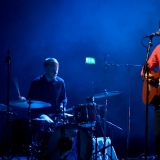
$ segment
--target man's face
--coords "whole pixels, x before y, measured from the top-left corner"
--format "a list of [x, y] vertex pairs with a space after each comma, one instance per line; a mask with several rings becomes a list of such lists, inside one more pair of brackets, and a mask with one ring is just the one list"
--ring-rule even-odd
[[59, 68], [59, 64], [53, 63], [48, 64], [45, 68], [46, 74], [46, 75], [49, 79], [53, 79], [56, 78], [56, 77], [58, 73]]

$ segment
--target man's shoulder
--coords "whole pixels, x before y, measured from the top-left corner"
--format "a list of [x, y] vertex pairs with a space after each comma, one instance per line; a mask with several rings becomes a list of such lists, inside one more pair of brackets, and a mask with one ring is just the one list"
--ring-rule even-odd
[[65, 83], [63, 82], [65, 81], [61, 78], [57, 76], [55, 80], [59, 82]]
[[44, 77], [44, 75], [43, 75], [36, 77], [33, 81], [32, 83], [37, 83], [43, 81]]

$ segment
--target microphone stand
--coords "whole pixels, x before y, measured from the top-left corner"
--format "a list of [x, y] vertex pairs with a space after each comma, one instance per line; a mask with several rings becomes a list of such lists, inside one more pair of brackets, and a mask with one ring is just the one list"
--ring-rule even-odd
[[[7, 113], [6, 111], [7, 115], [6, 125], [7, 127], [7, 136], [6, 140], [7, 140], [6, 148], [7, 150], [7, 160], [14, 158], [12, 156], [10, 159], [9, 155], [10, 157], [10, 149], [9, 134], [9, 127], [10, 113], [13, 113], [11, 112], [10, 111], [9, 103], [10, 99], [10, 81], [11, 77], [10, 79], [11, 75], [11, 60], [10, 51], [8, 48], [8, 54], [6, 58], [6, 62], [8, 67], [7, 80]], [[2, 152], [2, 159], [5, 159], [6, 159], [6, 158], [4, 158], [4, 152], [3, 154], [4, 149]]]
[[[146, 79], [146, 86], [147, 84], [146, 93], [147, 93], [146, 96], [146, 104], [145, 117], [146, 115], [145, 120], [145, 147], [144, 152], [145, 156], [145, 160], [147, 160], [148, 146], [148, 98], [149, 94], [148, 96], [149, 92], [149, 80], [148, 82], [149, 74], [149, 70], [147, 66], [149, 64], [147, 64], [149, 57], [150, 49], [152, 45], [152, 40], [153, 36], [148, 37], [150, 38], [148, 45], [147, 51], [146, 60], [143, 70], [143, 77], [144, 81]], [[145, 78], [145, 73], [147, 73], [147, 77]]]
[[131, 81], [130, 77], [130, 73], [131, 67], [140, 67], [141, 65], [130, 64], [126, 64], [126, 65], [128, 68], [128, 79], [129, 77], [128, 82], [128, 115], [127, 120], [128, 118], [127, 123], [127, 127], [128, 131], [127, 136], [127, 160], [128, 158], [129, 149], [130, 135], [130, 127], [131, 113], [131, 102], [130, 87], [130, 81]]
[[[131, 116], [130, 107], [131, 109], [130, 105], [131, 107], [130, 103], [131, 104], [130, 100], [131, 102], [130, 97], [130, 70], [131, 66], [138, 67], [142, 66], [141, 65], [133, 64], [119, 64], [109, 63], [111, 64], [107, 64], [107, 66], [117, 66], [115, 67], [123, 66], [127, 66], [128, 67], [129, 77], [128, 75], [129, 79], [128, 82], [129, 80], [128, 89], [128, 112], [127, 117], [128, 115], [127, 120], [127, 128], [128, 130], [127, 133], [128, 131], [127, 136], [127, 160], [128, 158], [129, 147], [130, 135], [130, 122]], [[148, 110], [147, 111], [148, 113]]]
[[[10, 130], [9, 126], [10, 128], [10, 122], [9, 124], [10, 120], [10, 114], [13, 115], [11, 114], [15, 115], [14, 114], [13, 112], [10, 112], [9, 101], [10, 103], [10, 81], [11, 77], [10, 79], [11, 75], [11, 59], [10, 52], [9, 48], [7, 54], [8, 52], [8, 54], [5, 61], [6, 61], [8, 69], [7, 72], [7, 110], [6, 115], [7, 113], [6, 124], [6, 130], [7, 132], [6, 137], [7, 135], [6, 142], [7, 140], [6, 144], [7, 154], [6, 152], [7, 156], [6, 158], [3, 156], [5, 155], [2, 155], [2, 160], [4, 159], [8, 158], [6, 159], [9, 160], [13, 158], [14, 158], [14, 156], [10, 158], [9, 156], [11, 155], [9, 155], [10, 149], [10, 144], [9, 139], [10, 133], [9, 129]], [[4, 150], [3, 149], [2, 154], [5, 154], [3, 152]]]
[[[10, 81], [11, 69], [11, 64], [10, 66], [11, 62], [10, 52], [8, 48], [8, 54], [6, 58], [6, 62], [8, 65], [7, 64], [8, 68], [8, 73], [7, 86], [8, 86], [7, 91], [7, 112], [9, 113], [10, 112], [9, 109], [10, 93]], [[9, 114], [7, 114], [7, 159], [9, 159]]]

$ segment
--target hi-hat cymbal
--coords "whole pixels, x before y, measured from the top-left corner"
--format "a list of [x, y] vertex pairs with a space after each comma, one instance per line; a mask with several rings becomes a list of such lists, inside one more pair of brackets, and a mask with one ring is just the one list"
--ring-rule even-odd
[[16, 101], [11, 101], [8, 103], [12, 106], [20, 107], [25, 108], [29, 108], [29, 102], [30, 104], [30, 108], [32, 109], [36, 108], [34, 109], [39, 108], [49, 107], [52, 105], [49, 103], [43, 102], [43, 101], [29, 100], [14, 100]]
[[94, 98], [103, 98], [111, 96], [114, 96], [122, 93], [118, 92], [119, 91], [112, 91], [110, 92], [105, 92], [97, 94], [94, 95]]
[[74, 110], [73, 109], [73, 108], [69, 108], [64, 111], [67, 112]]
[[[0, 104], [0, 111], [7, 111], [7, 106], [3, 104]], [[9, 106], [9, 110], [12, 110], [11, 106], [10, 108]]]
[[[56, 116], [58, 117], [61, 116], [59, 117], [63, 116], [63, 113], [55, 114], [57, 113], [53, 114], [55, 113], [51, 114], [49, 114], [50, 118], [52, 116]], [[64, 116], [72, 117], [73, 115], [72, 114], [64, 113]]]
[[[72, 117], [73, 115], [72, 114], [64, 113], [65, 116]], [[62, 113], [62, 115], [63, 115], [63, 114]]]

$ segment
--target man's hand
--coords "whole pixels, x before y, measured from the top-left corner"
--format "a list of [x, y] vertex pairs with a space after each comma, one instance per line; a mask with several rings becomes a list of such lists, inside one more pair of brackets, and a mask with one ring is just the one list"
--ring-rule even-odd
[[148, 76], [146, 72], [145, 75], [141, 75], [143, 80], [147, 80], [147, 75], [148, 77], [148, 82], [149, 82], [154, 79], [154, 75], [151, 73], [148, 74]]
[[19, 96], [19, 99], [22, 100], [26, 100], [26, 98], [22, 96]]
[[[153, 79], [154, 77], [154, 75], [150, 73], [149, 72], [148, 77], [149, 79]], [[145, 79], [147, 79], [147, 72], [144, 76]]]
[[[60, 110], [62, 110], [63, 112], [63, 105], [64, 104], [60, 105]], [[66, 112], [66, 108], [64, 106], [64, 112], [65, 110]]]

